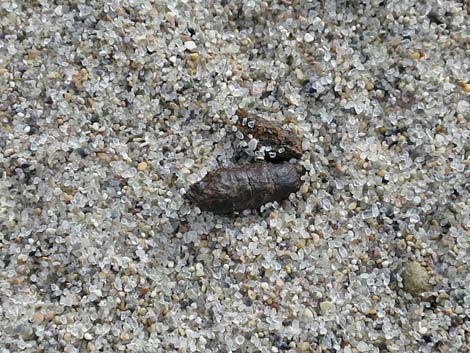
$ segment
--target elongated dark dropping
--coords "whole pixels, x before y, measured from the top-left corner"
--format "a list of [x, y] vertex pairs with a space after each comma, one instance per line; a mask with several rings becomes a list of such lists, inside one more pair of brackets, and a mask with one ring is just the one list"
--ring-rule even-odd
[[249, 142], [251, 136], [258, 141], [258, 146], [265, 146], [265, 159], [267, 160], [276, 162], [289, 160], [293, 158], [300, 158], [302, 154], [301, 140], [297, 135], [290, 131], [283, 128], [279, 123], [272, 121], [253, 115], [242, 109], [238, 109], [236, 114], [239, 118], [237, 124], [237, 128], [242, 134], [246, 142]]
[[198, 206], [201, 210], [210, 211], [214, 213], [222, 214], [249, 209], [255, 209], [269, 202], [280, 201], [287, 198], [290, 194], [298, 191], [302, 183], [300, 179], [306, 170], [300, 165], [296, 165], [286, 162], [274, 164], [263, 162], [258, 162], [252, 164], [230, 168], [221, 168], [209, 173], [200, 181], [192, 185], [186, 195], [189, 200]]

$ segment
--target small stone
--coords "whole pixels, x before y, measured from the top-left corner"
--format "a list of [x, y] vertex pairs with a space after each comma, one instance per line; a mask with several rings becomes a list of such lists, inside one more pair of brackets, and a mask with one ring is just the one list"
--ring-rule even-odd
[[312, 312], [309, 308], [305, 308], [304, 312], [303, 313], [303, 317], [307, 320], [313, 320], [314, 317]]
[[66, 92], [65, 94], [64, 92], [64, 97], [65, 101], [70, 102], [72, 99], [72, 95], [70, 93]]
[[369, 348], [368, 344], [362, 341], [358, 343], [356, 347], [359, 352], [365, 352], [369, 351]]
[[242, 38], [240, 41], [240, 45], [243, 46], [247, 46], [251, 44], [252, 43], [251, 39], [247, 37], [248, 38]]
[[311, 346], [309, 342], [301, 342], [298, 347], [300, 352], [308, 352], [311, 348]]
[[194, 53], [190, 53], [189, 56], [191, 61], [195, 62], [199, 60], [199, 54], [195, 52]]
[[418, 51], [413, 51], [411, 52], [410, 53], [410, 58], [414, 59], [415, 60], [419, 60], [422, 56], [420, 52]]
[[121, 300], [120, 305], [119, 303], [119, 308], [121, 311], [125, 311], [126, 309], [126, 304], [124, 300]]
[[48, 79], [59, 79], [63, 76], [58, 72], [50, 72], [47, 76]]
[[40, 53], [37, 49], [33, 47], [33, 48], [27, 50], [27, 57], [29, 61], [33, 61], [37, 58]]
[[386, 128], [382, 126], [382, 127], [377, 128], [377, 132], [378, 132], [383, 135], [386, 135], [384, 134], [388, 131], [387, 130]]
[[178, 109], [179, 109], [178, 103], [177, 105], [175, 102], [171, 102], [168, 104], [168, 108], [169, 108], [174, 111]]
[[352, 211], [352, 210], [356, 209], [357, 205], [357, 202], [354, 201], [352, 202], [348, 205], [348, 209]]
[[68, 203], [69, 202], [73, 199], [73, 195], [68, 193], [64, 193], [64, 201]]
[[307, 243], [305, 239], [301, 238], [302, 239], [299, 239], [295, 245], [297, 246], [297, 249], [302, 249], [306, 247], [304, 246], [308, 244]]
[[457, 104], [456, 110], [458, 114], [459, 113], [463, 114], [466, 113], [470, 108], [470, 103], [465, 100], [460, 100]]
[[316, 233], [311, 233], [311, 243], [315, 244], [315, 245], [319, 243], [321, 239], [320, 235], [319, 235]]
[[77, 90], [82, 90], [83, 88], [83, 83], [80, 74], [76, 73], [72, 75], [72, 82]]
[[247, 292], [249, 298], [253, 301], [255, 300], [257, 296], [255, 291], [254, 291], [250, 289]]
[[342, 173], [343, 171], [343, 167], [340, 160], [337, 160], [335, 163], [335, 168], [338, 172]]
[[34, 331], [31, 325], [25, 324], [20, 324], [15, 327], [15, 333], [26, 341], [34, 339], [35, 335], [34, 336]]
[[197, 46], [194, 41], [186, 41], [184, 44], [186, 49], [190, 51], [196, 50]]
[[428, 331], [428, 328], [424, 326], [422, 326], [421, 321], [418, 325], [418, 331], [421, 335], [425, 335]]
[[432, 287], [429, 282], [429, 275], [426, 269], [419, 262], [415, 261], [410, 261], [405, 264], [405, 268], [402, 274], [403, 282], [403, 289], [413, 295], [419, 296], [424, 292], [432, 290]]
[[370, 80], [366, 79], [365, 80], [365, 86], [368, 91], [372, 91], [373, 90], [375, 86], [374, 85]]
[[118, 6], [115, 11], [118, 16], [123, 16], [125, 13], [125, 11], [123, 7], [119, 6]]
[[44, 315], [40, 312], [38, 311], [34, 313], [32, 319], [33, 317], [34, 322], [38, 324], [41, 324], [43, 322], [44, 318]]
[[146, 170], [148, 166], [147, 162], [143, 161], [139, 163], [138, 164], [137, 169], [140, 171], [144, 171]]
[[5, 157], [8, 157], [15, 153], [15, 150], [12, 148], [7, 148], [9, 149], [5, 149], [3, 153]]
[[300, 68], [296, 68], [298, 69], [295, 69], [295, 72], [298, 80], [300, 80], [300, 81], [305, 79], [305, 76], [303, 72]]
[[175, 18], [174, 14], [171, 12], [167, 12], [165, 15], [165, 19], [170, 22], [174, 22]]
[[466, 83], [465, 81], [461, 81], [460, 80], [459, 85], [464, 91], [464, 92], [469, 93], [470, 93], [470, 83]]
[[87, 81], [89, 77], [87, 69], [83, 68], [80, 71], [80, 76], [82, 81]]
[[90, 342], [88, 342], [87, 345], [87, 352], [90, 353], [94, 351], [95, 350], [95, 346], [94, 343]]
[[439, 124], [435, 126], [435, 132], [438, 133], [445, 133], [446, 131], [445, 127], [440, 124]]
[[308, 33], [307, 32], [304, 36], [304, 41], [308, 43], [313, 42], [314, 38], [312, 34]]
[[123, 341], [128, 341], [130, 338], [130, 336], [128, 332], [124, 332], [120, 335], [120, 339]]
[[57, 314], [53, 311], [51, 310], [47, 312], [46, 315], [46, 320], [50, 321], [54, 319], [56, 315]]
[[285, 270], [287, 274], [291, 274], [292, 273], [292, 269], [290, 265], [285, 265]]
[[325, 314], [333, 310], [335, 305], [328, 301], [324, 301], [320, 303], [320, 308], [323, 314]]
[[239, 335], [240, 336], [235, 337], [235, 342], [238, 343], [236, 344], [240, 346], [241, 345], [245, 342], [245, 338], [243, 336]]
[[112, 156], [104, 152], [96, 152], [96, 157], [102, 161], [110, 163], [109, 162], [111, 161], [112, 157]]
[[261, 288], [266, 291], [268, 291], [270, 287], [268, 283], [266, 282], [262, 282], [261, 284]]
[[448, 315], [452, 315], [454, 312], [453, 308], [451, 307], [447, 308], [444, 310], [444, 312], [447, 316]]
[[89, 341], [93, 339], [93, 337], [90, 333], [86, 332], [88, 333], [85, 333], [84, 338]]
[[190, 59], [186, 61], [186, 64], [188, 68], [192, 70], [196, 69], [197, 64], [196, 62], [191, 60], [192, 59]]
[[447, 344], [444, 343], [439, 345], [439, 352], [445, 353], [449, 352], [450, 348], [448, 344]]
[[204, 276], [204, 269], [202, 264], [201, 263], [197, 263], [195, 267], [196, 267], [196, 275], [197, 277], [201, 277]]

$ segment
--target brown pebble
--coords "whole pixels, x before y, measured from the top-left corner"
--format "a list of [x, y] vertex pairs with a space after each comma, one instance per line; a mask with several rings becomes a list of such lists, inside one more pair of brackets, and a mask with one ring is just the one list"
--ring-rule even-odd
[[118, 16], [123, 16], [125, 14], [125, 10], [122, 8], [124, 7], [118, 6], [115, 11]]
[[168, 108], [172, 109], [170, 110], [175, 110], [179, 108], [178, 104], [174, 103], [175, 102], [171, 102], [168, 104]]
[[378, 176], [383, 177], [386, 175], [386, 171], [384, 170], [379, 170], [377, 173]]
[[377, 130], [380, 134], [385, 135], [385, 134], [387, 130], [385, 127], [381, 127], [377, 128]]
[[146, 170], [148, 166], [147, 162], [143, 161], [139, 163], [137, 167], [138, 170], [140, 171], [144, 171]]
[[64, 92], [64, 97], [65, 101], [69, 102], [71, 101], [73, 97], [70, 93], [66, 92], [65, 94]]
[[302, 352], [306, 352], [310, 351], [311, 347], [310, 343], [308, 342], [301, 342], [299, 345], [299, 351]]
[[418, 60], [422, 58], [424, 56], [418, 51], [413, 51], [411, 52], [410, 53], [410, 58], [415, 59], [413, 60]]
[[51, 310], [47, 312], [45, 317], [47, 321], [50, 321], [54, 319], [56, 315], [57, 314], [53, 311]]
[[351, 210], [351, 211], [356, 209], [357, 207], [357, 203], [354, 201], [352, 202], [348, 205], [348, 209]]
[[138, 287], [138, 289], [140, 296], [145, 296], [150, 290], [150, 288], [146, 287]]
[[14, 285], [19, 285], [24, 282], [22, 281], [25, 280], [21, 277], [15, 277], [11, 279], [11, 284]]
[[105, 162], [108, 162], [109, 163], [111, 159], [111, 156], [108, 154], [104, 152], [96, 152], [96, 154], [97, 158]]
[[197, 62], [199, 58], [199, 54], [195, 52], [194, 53], [190, 53], [189, 56], [191, 61], [196, 62]]
[[452, 307], [448, 307], [450, 308], [446, 308], [444, 311], [446, 315], [450, 315], [453, 314], [454, 311]]
[[33, 319], [35, 323], [40, 324], [44, 321], [44, 315], [40, 312], [38, 311], [34, 313], [32, 319]]
[[121, 311], [125, 311], [126, 309], [126, 304], [124, 300], [121, 300], [120, 305], [119, 303], [119, 308]]
[[73, 195], [68, 193], [64, 193], [64, 201], [68, 203], [69, 202], [73, 199]]
[[72, 82], [76, 89], [78, 90], [82, 90], [83, 88], [83, 83], [81, 77], [78, 73], [72, 75]]
[[59, 79], [63, 76], [58, 72], [52, 72], [47, 75], [48, 80], [49, 79]]
[[459, 85], [466, 93], [470, 93], [470, 83], [467, 83], [463, 81], [461, 81], [460, 83], [459, 81]]
[[95, 350], [95, 346], [93, 342], [88, 342], [87, 345], [87, 352], [90, 353], [94, 351]]
[[128, 332], [124, 332], [120, 335], [120, 339], [123, 341], [128, 341], [130, 338], [130, 336]]

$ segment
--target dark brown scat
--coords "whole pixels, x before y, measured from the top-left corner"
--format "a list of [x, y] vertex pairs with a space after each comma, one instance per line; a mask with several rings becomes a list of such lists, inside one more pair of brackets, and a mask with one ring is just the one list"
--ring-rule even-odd
[[265, 154], [265, 159], [271, 161], [276, 162], [289, 160], [293, 158], [299, 159], [302, 155], [301, 139], [292, 132], [283, 128], [279, 123], [272, 121], [253, 115], [242, 109], [238, 109], [236, 114], [239, 118], [237, 125], [237, 129], [243, 134], [246, 141], [250, 141], [248, 137], [250, 135], [257, 140], [260, 146], [271, 147], [271, 150]]
[[301, 177], [305, 172], [304, 166], [291, 164], [287, 162], [275, 163], [259, 162], [239, 167], [221, 168], [209, 173], [200, 181], [192, 185], [185, 196], [203, 211], [209, 211], [218, 214], [225, 214], [248, 209], [256, 209], [269, 202], [281, 201], [287, 198], [290, 194], [298, 191], [302, 183]]

